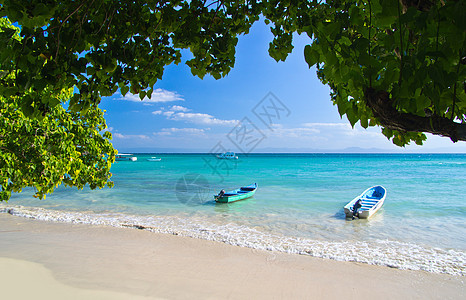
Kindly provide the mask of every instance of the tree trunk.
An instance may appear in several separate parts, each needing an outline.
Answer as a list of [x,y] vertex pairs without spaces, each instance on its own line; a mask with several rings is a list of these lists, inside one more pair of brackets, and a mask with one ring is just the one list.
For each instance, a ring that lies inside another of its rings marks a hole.
[[371,88],[367,88],[365,92],[365,99],[368,107],[372,110],[373,114],[379,121],[382,126],[394,130],[400,131],[421,132],[425,132],[448,137],[454,142],[461,141],[466,141],[466,124],[461,123],[457,123],[447,118],[439,116],[434,114],[428,117],[423,117],[409,113],[403,113],[396,110],[393,106],[393,102],[386,91],[377,91]]

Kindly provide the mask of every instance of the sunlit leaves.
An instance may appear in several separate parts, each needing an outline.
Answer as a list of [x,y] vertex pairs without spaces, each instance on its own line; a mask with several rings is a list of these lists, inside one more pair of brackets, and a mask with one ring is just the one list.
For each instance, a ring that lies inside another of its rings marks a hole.
[[[27,56],[14,61],[15,52],[25,40],[18,35],[19,29],[11,25],[8,19],[0,18],[0,39],[4,38],[4,47],[0,53],[1,62],[0,85],[0,201],[8,200],[13,192],[19,192],[26,187],[32,187],[36,190],[34,197],[43,198],[61,184],[83,188],[86,184],[93,188],[112,187],[110,168],[115,156],[115,151],[110,143],[111,133],[102,133],[106,126],[102,111],[95,105],[79,106],[79,97],[72,96],[73,88],[56,88],[62,85],[62,78],[66,76],[56,64],[50,60],[49,52],[33,51]],[[71,63],[75,69],[81,71],[85,65],[81,58]],[[36,13],[42,16],[50,12],[40,6],[27,13]],[[31,74],[29,69],[34,69],[34,64],[42,66],[42,70],[37,74]],[[74,104],[68,112],[63,106],[69,101]],[[23,43],[23,47],[33,47],[29,43]]]
[[0,201],[8,200],[13,192],[19,192],[26,187],[33,187],[35,191],[35,197],[43,198],[61,184],[83,188],[87,183],[91,189],[114,185],[110,180],[110,167],[115,157],[115,151],[110,142],[111,136],[110,132],[101,133],[106,127],[102,111],[93,105],[84,117],[81,113],[73,113],[65,111],[59,104],[41,118],[32,119],[25,116],[18,106],[25,101],[15,97],[7,99],[0,96]]

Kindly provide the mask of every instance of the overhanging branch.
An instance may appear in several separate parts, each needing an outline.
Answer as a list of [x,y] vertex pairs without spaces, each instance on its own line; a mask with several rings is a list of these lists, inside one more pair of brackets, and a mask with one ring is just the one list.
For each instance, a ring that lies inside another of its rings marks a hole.
[[377,91],[371,88],[367,88],[365,92],[365,99],[368,106],[372,111],[374,116],[378,119],[381,125],[385,127],[393,130],[415,132],[426,132],[437,135],[449,137],[453,142],[462,141],[466,141],[466,124],[462,123],[457,123],[450,119],[436,115],[435,114],[429,117],[423,117],[408,113],[403,113],[398,111],[393,107],[392,102],[393,102],[386,91]]

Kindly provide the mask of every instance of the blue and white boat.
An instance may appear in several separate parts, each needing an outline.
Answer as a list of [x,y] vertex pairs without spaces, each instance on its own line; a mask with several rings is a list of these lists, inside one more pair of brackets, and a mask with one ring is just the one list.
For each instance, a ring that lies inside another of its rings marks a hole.
[[227,152],[217,155],[217,158],[222,159],[238,159],[238,156],[233,152]]
[[153,157],[149,158],[148,157],[147,161],[154,162],[158,162],[162,160],[161,158]]
[[343,207],[347,218],[352,218],[357,217],[361,219],[367,219],[380,209],[382,206],[386,197],[387,193],[386,189],[382,186],[374,186],[367,189],[360,195],[355,198]]

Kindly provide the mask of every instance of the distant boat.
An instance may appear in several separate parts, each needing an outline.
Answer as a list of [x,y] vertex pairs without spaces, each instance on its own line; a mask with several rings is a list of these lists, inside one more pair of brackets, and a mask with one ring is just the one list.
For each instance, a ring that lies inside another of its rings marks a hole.
[[[367,189],[360,195],[354,199],[344,206],[346,217],[351,218],[357,217],[361,219],[366,219],[371,216],[381,208],[383,204],[387,194],[386,189],[382,186],[374,186]],[[359,201],[358,205],[355,212],[355,204]]]
[[242,187],[236,190],[226,192],[223,190],[217,195],[214,196],[215,201],[221,203],[227,203],[245,199],[252,197],[257,189],[257,183],[254,183],[254,184],[247,186]]
[[148,157],[147,161],[156,162],[161,161],[161,158],[153,157],[149,158]]
[[238,156],[233,152],[227,152],[217,155],[217,158],[222,159],[238,159]]
[[132,154],[126,154],[120,153],[122,154],[117,154],[115,158],[116,161],[137,161],[137,157]]

